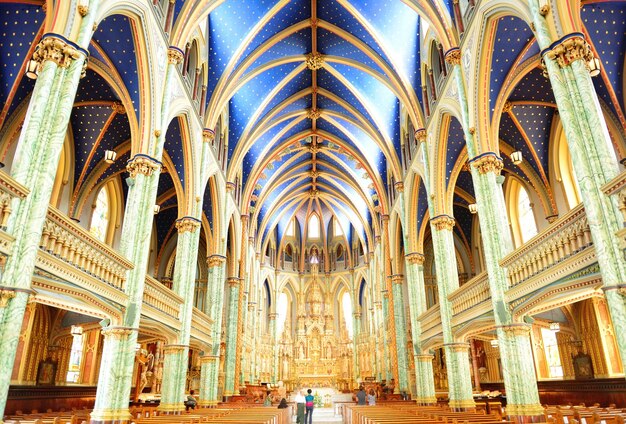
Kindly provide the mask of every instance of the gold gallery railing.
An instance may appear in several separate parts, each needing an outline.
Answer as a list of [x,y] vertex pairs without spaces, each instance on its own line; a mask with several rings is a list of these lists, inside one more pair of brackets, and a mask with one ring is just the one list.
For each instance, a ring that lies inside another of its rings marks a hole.
[[48,212],[40,243],[40,248],[54,256],[107,284],[123,291],[126,277],[126,271],[133,268],[133,264],[122,256],[109,246],[101,242],[86,230],[68,218],[54,207],[50,206]]
[[152,307],[159,311],[164,313],[178,320],[180,313],[180,307],[183,302],[183,299],[170,289],[157,280],[147,275],[143,294],[143,303]]
[[581,203],[567,214],[553,223],[545,230],[504,258],[500,261],[501,266],[507,267],[510,288],[514,287],[547,269],[592,246],[592,241],[589,226],[584,209]]
[[489,284],[486,272],[482,272],[469,280],[463,285],[448,296],[448,300],[451,302],[453,315],[456,316],[485,302],[487,307],[491,305],[490,300],[491,298]]
[[12,199],[17,198],[24,199],[29,192],[27,188],[18,183],[5,173],[0,170],[0,229],[6,230],[8,220],[12,210]]

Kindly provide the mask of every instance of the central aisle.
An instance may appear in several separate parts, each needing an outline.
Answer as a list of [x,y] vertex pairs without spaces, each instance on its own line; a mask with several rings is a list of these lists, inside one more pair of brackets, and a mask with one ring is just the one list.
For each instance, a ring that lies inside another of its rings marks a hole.
[[[341,416],[335,416],[333,408],[315,408],[313,415],[313,423],[318,424],[337,423],[342,421]],[[293,421],[295,423],[295,416]]]

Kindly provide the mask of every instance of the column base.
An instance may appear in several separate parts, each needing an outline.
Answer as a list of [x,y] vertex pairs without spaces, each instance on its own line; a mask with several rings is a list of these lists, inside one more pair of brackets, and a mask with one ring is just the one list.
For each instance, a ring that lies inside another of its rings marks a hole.
[[157,407],[157,411],[158,411],[160,415],[180,415],[184,413],[186,409],[184,403],[176,403],[172,404],[161,404]]
[[530,423],[545,422],[544,409],[541,405],[537,404],[527,404],[523,405],[509,404],[506,407],[506,415],[509,420],[519,423]]
[[109,409],[96,409],[91,413],[90,424],[128,424],[132,418],[132,417],[128,409],[124,409],[117,410]]
[[464,412],[468,411],[475,410],[475,403],[473,399],[467,399],[465,400],[450,400],[449,402],[449,406],[452,411],[457,412]]
[[437,400],[435,397],[419,398],[419,397],[414,399],[419,406],[432,406],[437,405]]
[[217,406],[218,402],[217,400],[209,400],[207,401],[200,401],[198,404],[199,407],[204,408],[212,408]]

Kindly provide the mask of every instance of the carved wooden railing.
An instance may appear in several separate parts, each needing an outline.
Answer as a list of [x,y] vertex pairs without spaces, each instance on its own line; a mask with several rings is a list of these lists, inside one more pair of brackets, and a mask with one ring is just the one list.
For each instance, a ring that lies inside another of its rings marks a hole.
[[424,340],[436,335],[441,332],[440,305],[436,304],[430,308],[425,312],[418,317],[421,324],[421,338]]
[[157,280],[147,275],[146,276],[143,297],[143,304],[151,307],[169,316],[178,320],[180,315],[180,309],[183,299],[170,289]]
[[553,223],[545,230],[504,258],[499,263],[507,269],[510,287],[514,287],[541,273],[547,269],[570,258],[591,246],[592,242],[590,230],[583,205],[578,205],[567,214]]
[[191,335],[201,341],[208,343],[212,343],[212,326],[213,322],[208,315],[207,315],[200,310],[194,307],[193,310]]
[[491,298],[487,272],[482,272],[482,273],[470,279],[463,285],[448,296],[448,299],[451,303],[453,316],[457,316],[479,305],[490,307],[491,303]]
[[12,200],[15,198],[24,199],[30,191],[9,176],[9,175],[4,172],[0,171],[0,229],[6,231],[8,219],[12,211]]
[[81,270],[104,283],[123,291],[126,277],[126,272],[133,268],[133,264],[108,245],[101,242],[86,230],[71,220],[54,207],[50,206],[40,242],[40,249],[68,264]]

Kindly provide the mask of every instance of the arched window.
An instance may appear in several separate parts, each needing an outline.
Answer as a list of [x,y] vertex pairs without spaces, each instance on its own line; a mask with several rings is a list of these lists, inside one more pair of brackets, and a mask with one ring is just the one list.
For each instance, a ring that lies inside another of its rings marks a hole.
[[346,328],[350,339],[353,339],[353,331],[352,318],[353,308],[351,299],[349,293],[345,292],[342,297],[342,306]]
[[277,320],[276,324],[277,328],[277,334],[280,335],[284,329],[288,311],[288,297],[286,293],[282,292],[278,297],[276,305],[277,316]]
[[517,202],[519,225],[520,226],[522,242],[524,243],[537,234],[537,228],[530,200],[526,189],[520,185],[518,191]]
[[316,214],[312,214],[309,219],[308,228],[308,238],[313,239],[319,239],[320,237],[320,224],[318,216]]
[[577,206],[581,201],[580,191],[574,168],[572,162],[571,156],[563,128],[560,126],[556,136],[557,137],[556,156],[554,164],[556,173],[556,178],[562,185],[564,196],[569,207],[571,209]]
[[512,178],[507,190],[508,194],[507,199],[508,209],[510,221],[516,246],[520,246],[538,233],[532,206],[527,190],[518,179]]
[[107,185],[104,185],[97,196],[91,220],[90,232],[99,240],[103,242],[106,242],[107,235],[110,218],[110,200]]
[[[73,339],[71,348],[70,357],[66,378],[66,382],[73,383],[78,383],[80,376],[80,368],[82,359],[83,349],[83,337],[82,332],[72,335]],[[72,326],[72,330],[74,330],[74,326]]]
[[549,371],[549,376],[552,378],[563,378],[563,370],[558,347],[558,343],[555,331],[544,328],[543,327],[541,330],[544,346],[546,361],[548,363]]

